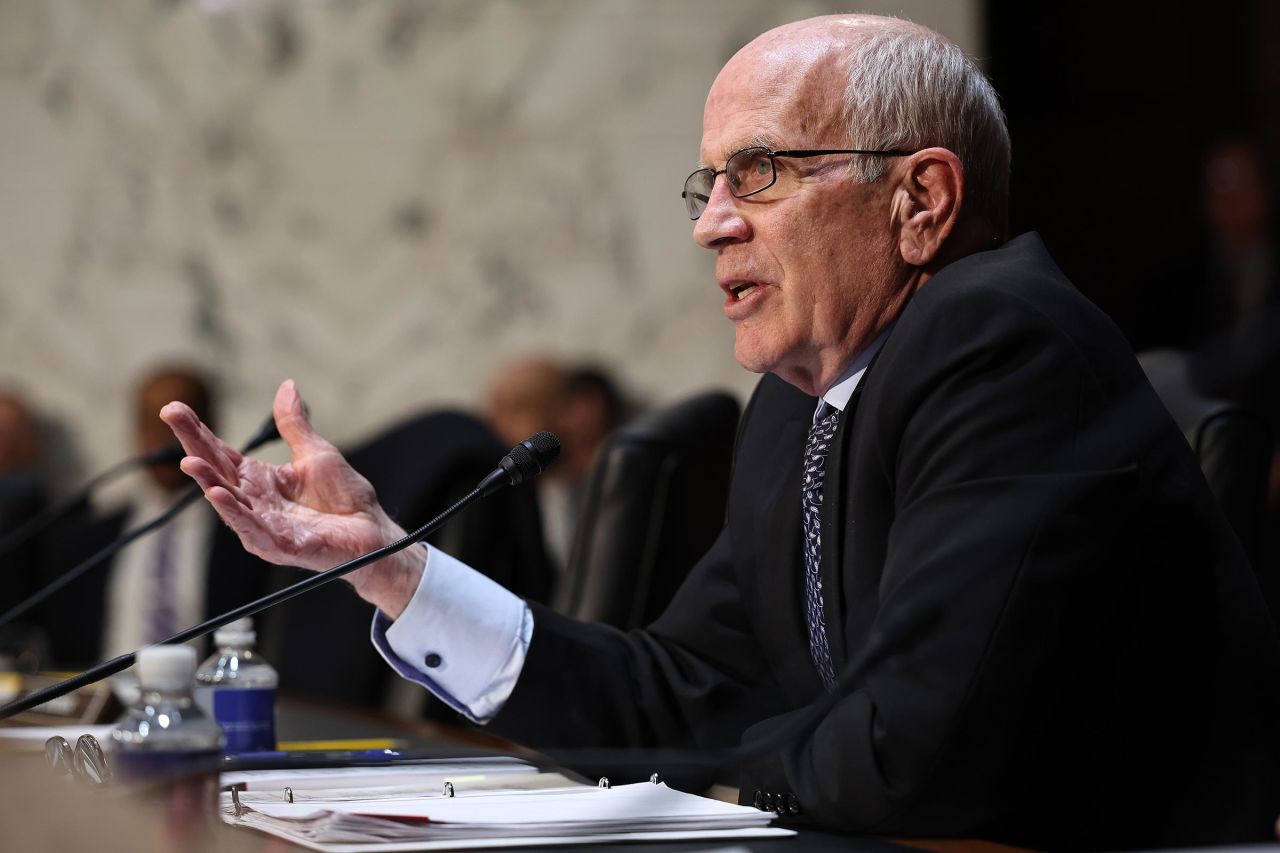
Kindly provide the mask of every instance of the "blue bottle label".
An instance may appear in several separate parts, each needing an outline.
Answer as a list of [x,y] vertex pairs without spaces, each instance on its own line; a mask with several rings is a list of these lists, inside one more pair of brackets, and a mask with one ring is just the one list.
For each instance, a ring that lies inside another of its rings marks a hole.
[[123,782],[138,783],[195,776],[217,772],[222,755],[216,750],[171,750],[151,749],[147,750],[122,750],[114,752],[110,761],[114,772]]
[[215,689],[213,693],[213,707],[214,717],[226,734],[226,753],[231,754],[246,752],[274,751],[276,743],[274,725],[275,687],[262,688],[234,689]]

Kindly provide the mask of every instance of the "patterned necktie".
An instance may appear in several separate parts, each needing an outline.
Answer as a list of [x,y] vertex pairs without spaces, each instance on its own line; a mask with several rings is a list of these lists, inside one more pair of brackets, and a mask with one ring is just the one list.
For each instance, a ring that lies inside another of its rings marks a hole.
[[163,526],[158,534],[152,556],[147,592],[149,604],[147,629],[149,642],[156,642],[172,635],[176,629],[176,622],[173,604],[174,592],[173,561],[173,526]]
[[840,411],[824,401],[819,408],[809,433],[805,449],[802,491],[802,516],[804,537],[805,587],[805,610],[811,656],[824,686],[829,692],[835,689],[835,679],[824,617],[821,574],[821,511],[826,458],[839,422]]

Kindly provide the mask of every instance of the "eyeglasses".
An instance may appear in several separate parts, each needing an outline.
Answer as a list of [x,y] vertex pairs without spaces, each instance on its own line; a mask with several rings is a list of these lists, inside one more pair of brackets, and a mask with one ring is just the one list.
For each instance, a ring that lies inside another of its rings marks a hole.
[[777,180],[775,159],[779,157],[802,158],[841,154],[892,156],[907,156],[916,152],[900,150],[830,149],[773,151],[765,147],[749,147],[736,152],[728,158],[724,169],[717,170],[707,167],[696,170],[685,179],[683,194],[691,220],[697,220],[705,209],[712,191],[715,177],[725,173],[732,196],[739,198],[748,197],[771,187]]

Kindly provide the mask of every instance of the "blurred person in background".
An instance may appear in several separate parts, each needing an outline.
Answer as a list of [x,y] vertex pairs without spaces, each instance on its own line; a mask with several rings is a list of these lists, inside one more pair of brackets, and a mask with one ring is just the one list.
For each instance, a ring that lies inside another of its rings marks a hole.
[[1262,151],[1256,143],[1243,137],[1226,137],[1210,145],[1198,167],[1183,179],[1195,185],[1200,202],[1200,238],[1165,247],[1152,257],[1142,289],[1148,295],[1150,328],[1138,336],[1140,349],[1168,347],[1191,351],[1202,347],[1213,361],[1217,373],[1203,377],[1223,386],[1252,361],[1247,354],[1261,342],[1252,332],[1263,324],[1264,317],[1280,304],[1280,242],[1274,210],[1274,193]]
[[[146,646],[252,597],[264,588],[267,577],[256,560],[246,560],[233,538],[204,505],[188,507],[162,527],[138,539],[46,602],[43,620],[52,642],[54,659],[61,666],[80,666]],[[151,465],[133,482],[123,506],[71,520],[57,531],[52,570],[55,575],[71,569],[125,533],[163,513],[189,490],[189,480],[180,470],[175,461]],[[160,366],[148,372],[136,384],[129,404],[134,428],[134,451],[141,455],[170,445],[173,435],[157,417],[158,407],[176,398],[208,417],[217,419],[212,380],[195,368],[177,364]],[[246,573],[236,569],[251,566]]]
[[[1274,436],[1280,436],[1280,242],[1271,175],[1259,144],[1246,138],[1227,138],[1213,145],[1206,156],[1203,184],[1203,214],[1206,230],[1206,243],[1199,271],[1200,298],[1195,301],[1195,320],[1199,325],[1190,367],[1195,386],[1208,395],[1238,401],[1266,420]],[[1273,459],[1270,481],[1270,504],[1273,517],[1280,516],[1280,454]]]
[[1197,320],[1201,324],[1194,342],[1203,348],[1203,380],[1219,392],[1237,397],[1254,397],[1259,390],[1272,398],[1275,363],[1280,347],[1275,339],[1280,319],[1280,243],[1274,211],[1274,194],[1266,165],[1256,144],[1245,140],[1225,140],[1212,147],[1206,159],[1203,189],[1203,211],[1207,238],[1199,271],[1201,296],[1197,301]]
[[39,478],[40,445],[35,419],[23,398],[14,392],[0,391],[0,537],[16,529],[40,511],[46,501],[45,489]]
[[543,356],[526,356],[501,367],[491,382],[487,398],[485,418],[504,444],[513,445],[539,431],[551,431],[561,439],[561,452],[558,462],[536,481],[546,549],[559,573],[566,568],[582,509],[588,478],[595,458],[607,437],[628,418],[629,405],[616,383],[602,368],[588,364],[565,364]]
[[[14,391],[0,391],[0,544],[45,510],[48,500],[47,490],[40,476],[41,448],[36,419],[23,397]],[[6,550],[0,557],[0,614],[23,600],[35,590],[41,571],[43,537],[37,536]],[[39,643],[26,620],[0,629],[0,669],[13,667],[30,668],[27,663],[39,657]]]
[[1241,138],[1215,143],[1206,159],[1203,194],[1203,210],[1208,236],[1206,275],[1207,293],[1204,315],[1208,334],[1219,333],[1255,321],[1280,300],[1280,254],[1275,229],[1273,196],[1265,163],[1256,144]]

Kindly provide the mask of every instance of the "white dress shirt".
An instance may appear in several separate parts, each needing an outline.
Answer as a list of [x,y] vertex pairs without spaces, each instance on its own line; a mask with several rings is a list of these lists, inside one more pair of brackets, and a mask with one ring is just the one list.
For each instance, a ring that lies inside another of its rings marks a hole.
[[[153,641],[149,634],[149,617],[154,593],[152,577],[156,546],[163,531],[153,531],[123,549],[112,562],[107,587],[102,651],[105,659],[135,650]],[[204,614],[210,543],[214,521],[213,512],[201,503],[184,510],[168,522],[172,572],[169,605],[172,611],[175,631],[202,621]],[[151,520],[169,508],[183,494],[162,491],[148,483],[141,488],[126,518],[124,530],[130,530]]]

